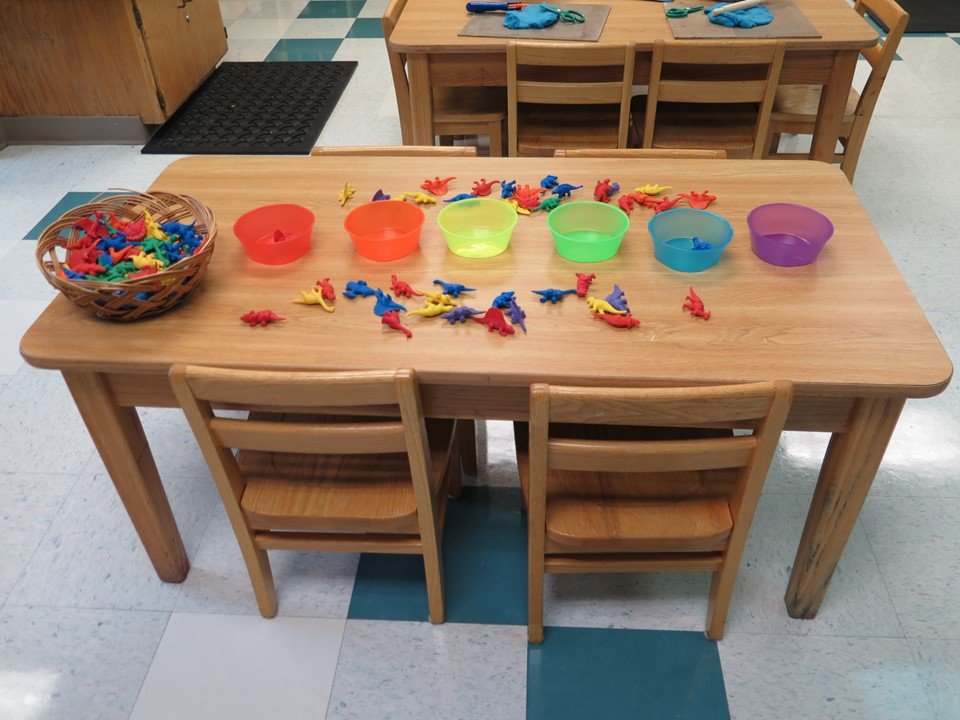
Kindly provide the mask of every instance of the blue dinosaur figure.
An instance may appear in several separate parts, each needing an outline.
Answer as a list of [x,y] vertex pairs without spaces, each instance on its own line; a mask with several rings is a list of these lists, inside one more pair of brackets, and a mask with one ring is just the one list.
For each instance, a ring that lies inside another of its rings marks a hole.
[[565,198],[570,197],[572,191],[575,190],[582,189],[584,185],[576,186],[567,183],[563,183],[558,185],[551,190],[551,194],[556,195],[562,199]]
[[559,302],[567,295],[576,293],[576,289],[570,289],[564,290],[552,288],[550,288],[543,290],[533,290],[532,292],[541,296],[539,302],[544,303],[549,302],[556,305]]
[[501,199],[509,199],[514,193],[516,189],[517,181],[515,180],[507,181],[503,179],[500,183],[501,187]]
[[540,187],[547,189],[551,189],[555,187],[559,184],[558,176],[547,174],[540,182]]
[[372,202],[390,200],[391,196],[384,193],[382,189],[378,189],[372,198]]
[[475,289],[458,283],[448,283],[438,279],[433,280],[434,285],[440,286],[443,293],[449,295],[454,298],[458,298],[462,293],[475,291]]
[[609,304],[617,310],[629,312],[628,302],[623,291],[618,284],[615,284],[612,291],[605,299]]
[[350,281],[346,283],[343,296],[349,299],[353,299],[359,297],[368,297],[376,295],[376,291],[368,286],[367,282],[363,280],[359,280],[357,281]]
[[381,317],[388,312],[399,311],[406,312],[406,307],[394,301],[389,295],[378,288],[374,292],[377,299],[376,303],[373,309],[374,314]]
[[441,317],[447,320],[452,326],[458,322],[465,323],[467,319],[475,315],[481,315],[483,312],[467,306],[460,306],[448,312],[441,314]]
[[497,295],[492,302],[492,306],[502,310],[507,309],[510,303],[514,301],[515,295],[515,291],[505,291]]
[[512,324],[519,325],[525,334],[527,332],[524,321],[526,314],[515,301],[515,299],[511,299],[507,308],[507,314]]
[[468,193],[461,193],[451,198],[443,200],[445,203],[449,203],[467,199],[477,198],[472,194]]
[[692,245],[691,249],[696,251],[705,250],[709,250],[713,247],[711,243],[707,242],[701,241],[699,237],[692,237]]

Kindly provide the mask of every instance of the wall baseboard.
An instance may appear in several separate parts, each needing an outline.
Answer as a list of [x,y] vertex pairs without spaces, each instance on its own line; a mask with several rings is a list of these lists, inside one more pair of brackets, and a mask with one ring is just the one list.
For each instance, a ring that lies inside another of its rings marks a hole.
[[0,117],[0,149],[7,145],[38,144],[144,144],[152,135],[157,126],[145,126],[138,117],[47,117]]

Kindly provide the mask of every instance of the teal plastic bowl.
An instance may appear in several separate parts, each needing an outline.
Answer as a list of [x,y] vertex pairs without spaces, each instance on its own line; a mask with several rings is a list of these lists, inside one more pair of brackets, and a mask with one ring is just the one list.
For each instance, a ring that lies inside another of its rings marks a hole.
[[601,262],[616,256],[623,238],[630,225],[629,217],[618,206],[592,201],[575,201],[561,204],[547,215],[547,225],[553,236],[556,250],[561,257],[574,262],[587,263]]
[[[652,216],[647,226],[653,242],[654,255],[659,262],[671,269],[682,272],[700,272],[715,266],[720,260],[725,249],[733,239],[734,229],[726,219],[714,213],[690,208],[676,208]],[[693,250],[694,238],[711,245],[711,249]]]

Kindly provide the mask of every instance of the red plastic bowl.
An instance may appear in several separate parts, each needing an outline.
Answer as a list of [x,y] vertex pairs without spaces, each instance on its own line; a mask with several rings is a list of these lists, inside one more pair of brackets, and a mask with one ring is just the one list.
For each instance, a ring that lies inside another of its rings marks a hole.
[[396,260],[406,256],[417,250],[425,217],[423,211],[416,205],[402,201],[389,200],[366,203],[355,208],[344,219],[344,228],[354,243],[358,253],[370,260],[381,262]]
[[[315,216],[308,208],[294,204],[276,204],[257,208],[242,215],[233,226],[233,232],[243,245],[250,259],[263,264],[278,265],[293,262],[307,253],[311,246]],[[278,229],[285,237],[282,241],[277,241],[275,236]]]

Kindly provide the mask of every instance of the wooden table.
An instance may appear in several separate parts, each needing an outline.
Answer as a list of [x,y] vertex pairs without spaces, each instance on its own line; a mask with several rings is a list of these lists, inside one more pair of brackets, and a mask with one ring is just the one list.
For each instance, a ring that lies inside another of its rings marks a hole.
[[[741,382],[784,377],[797,385],[788,428],[833,432],[785,598],[794,617],[814,617],[857,517],[906,398],[932,397],[948,386],[952,365],[841,171],[817,162],[463,158],[343,158],[193,157],[173,162],[152,187],[196,196],[213,208],[223,229],[207,275],[194,294],[173,312],[130,325],[101,321],[62,298],[56,298],[22,339],[21,351],[30,364],[62,372],[106,466],[161,579],[177,582],[186,577],[188,561],[135,406],[176,406],[166,375],[172,363],[185,362],[239,367],[322,369],[415,367],[421,379],[427,415],[466,418],[525,419],[530,382],[618,385],[661,385]],[[461,192],[475,177],[507,177],[534,184],[549,171],[566,181],[591,187],[597,177],[612,177],[628,188],[651,181],[682,188],[706,186],[721,199],[713,207],[732,222],[736,235],[719,266],[699,275],[678,274],[656,263],[645,227],[650,210],[638,209],[617,258],[587,267],[557,257],[542,215],[520,218],[509,251],[491,260],[465,260],[448,253],[434,218],[441,204],[427,207],[420,251],[397,262],[380,265],[357,256],[340,226],[346,211],[380,187],[389,193],[414,190],[426,176],[460,176],[451,192]],[[338,300],[336,313],[290,303],[298,291],[329,275],[338,289],[353,278],[386,288],[391,272],[421,288],[440,278],[479,288],[466,302],[482,308],[501,290],[514,289],[527,312],[529,334],[502,338],[473,323],[451,327],[445,321],[409,318],[413,339],[381,327],[368,301]],[[836,222],[836,234],[814,266],[788,269],[763,264],[750,250],[744,217],[753,206],[783,199],[817,206]],[[229,230],[238,215],[256,205],[293,201],[313,208],[318,218],[312,253],[294,264],[275,267],[252,264]],[[606,294],[614,281],[623,287],[642,327],[621,332],[591,318],[582,301],[570,297],[557,306],[539,304],[530,289],[573,286],[575,270],[596,272],[595,293]],[[288,318],[285,323],[252,330],[238,320],[242,312],[270,307]],[[714,315],[708,322],[689,317],[680,307],[691,282]],[[359,192],[347,208],[337,207],[336,193],[347,177]]]
[[[394,50],[407,54],[414,145],[434,145],[432,91],[433,86],[505,86],[506,82],[505,38],[459,37],[458,33],[469,18],[462,2],[437,2],[433,0],[409,0],[389,41]],[[788,49],[780,81],[781,85],[820,85],[824,87],[811,152],[812,159],[832,162],[859,51],[876,44],[879,35],[843,0],[795,0],[821,35],[821,39],[786,39]],[[648,85],[653,42],[659,39],[675,43],[661,3],[638,0],[602,0],[612,8],[599,42],[621,43],[632,42],[637,45],[638,53],[635,69],[635,84]],[[748,41],[735,40],[730,42],[733,53],[738,43]]]

